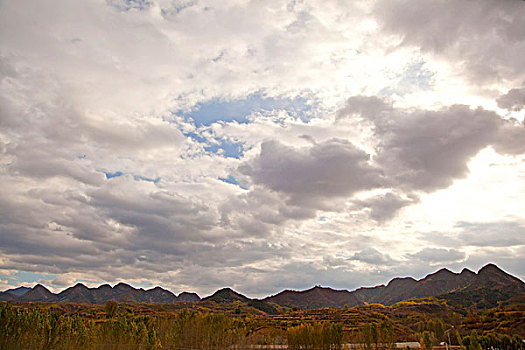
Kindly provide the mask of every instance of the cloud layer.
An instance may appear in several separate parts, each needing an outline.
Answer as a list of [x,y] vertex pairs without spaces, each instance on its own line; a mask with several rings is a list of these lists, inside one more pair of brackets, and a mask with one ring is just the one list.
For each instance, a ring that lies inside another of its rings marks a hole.
[[227,1],[220,4],[204,1],[87,1],[80,3],[59,0],[43,3],[8,1],[0,2],[0,279],[6,287],[43,281],[57,290],[78,280],[94,284],[124,280],[140,286],[162,285],[175,291],[190,290],[205,294],[227,285],[257,297],[286,288],[305,288],[318,283],[346,289],[381,283],[396,275],[422,276],[440,265],[475,268],[491,260],[523,278],[523,195],[525,188],[525,139],[522,58],[525,54],[523,3],[516,1],[488,1],[480,5],[471,1],[431,1],[416,5],[405,1],[375,2],[281,2]]

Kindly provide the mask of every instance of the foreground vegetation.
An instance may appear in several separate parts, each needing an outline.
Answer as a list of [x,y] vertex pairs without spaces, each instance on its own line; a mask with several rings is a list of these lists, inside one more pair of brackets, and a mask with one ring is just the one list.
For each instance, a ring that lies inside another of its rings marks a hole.
[[236,349],[248,348],[252,345],[271,344],[287,345],[289,349],[339,349],[343,343],[352,343],[362,350],[393,349],[396,341],[418,341],[425,350],[444,342],[466,350],[496,349],[503,350],[524,350],[523,335],[525,328],[525,312],[523,304],[508,305],[489,310],[464,314],[431,299],[399,303],[391,307],[385,307],[379,304],[345,309],[332,308],[312,310],[281,310],[277,315],[268,315],[241,302],[227,303],[206,302],[162,304],[136,304],[109,302],[104,305],[36,303],[20,304],[0,303],[0,349]]

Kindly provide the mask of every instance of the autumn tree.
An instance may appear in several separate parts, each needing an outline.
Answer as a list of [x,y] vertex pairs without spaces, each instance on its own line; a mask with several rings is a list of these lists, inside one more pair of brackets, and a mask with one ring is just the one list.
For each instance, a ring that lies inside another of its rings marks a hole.
[[105,311],[108,318],[112,318],[115,316],[116,316],[119,306],[118,302],[116,301],[107,301],[105,305]]

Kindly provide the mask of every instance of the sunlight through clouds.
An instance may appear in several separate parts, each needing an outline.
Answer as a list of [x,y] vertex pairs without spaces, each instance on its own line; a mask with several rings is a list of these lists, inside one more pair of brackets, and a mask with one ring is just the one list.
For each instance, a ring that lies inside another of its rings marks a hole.
[[524,279],[525,136],[524,111],[525,4],[520,1],[430,1],[416,4],[405,1],[220,1],[132,0],[47,1],[7,0],[0,2],[0,280],[3,289],[47,281],[54,291],[79,281],[89,284],[126,281],[136,286],[161,285],[178,293],[186,289],[204,295],[226,285],[256,297],[287,288],[306,288],[319,283],[347,289],[384,282],[396,275],[422,276],[442,265],[455,269],[465,266],[475,270],[489,261]]

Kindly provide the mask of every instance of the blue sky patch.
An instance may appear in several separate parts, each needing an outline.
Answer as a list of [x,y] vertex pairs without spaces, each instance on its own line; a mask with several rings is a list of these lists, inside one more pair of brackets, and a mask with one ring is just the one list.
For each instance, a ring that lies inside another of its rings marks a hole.
[[[154,178],[152,178],[141,175],[133,175],[134,180],[137,181],[145,181],[152,182],[156,184],[160,181],[160,177]],[[114,173],[103,171],[106,177],[106,179],[110,179],[122,176],[124,175],[124,173],[120,171],[112,172]]]
[[217,139],[215,140],[219,143],[208,145],[210,146],[205,146],[205,150],[216,154],[220,154],[228,158],[235,158],[240,159],[243,155],[243,143],[238,143],[225,139]]
[[124,174],[120,171],[119,171],[112,173],[108,172],[104,172],[104,173],[106,177],[106,179],[109,179],[122,176]]
[[133,176],[134,180],[139,181],[143,181],[152,182],[156,184],[160,181],[160,179],[159,177],[155,178],[150,178],[143,176],[139,175],[135,175]]
[[229,176],[225,178],[221,177],[218,178],[218,179],[224,182],[238,186],[243,189],[246,190],[247,190],[247,188],[241,185],[236,178],[231,175],[227,175]]
[[10,282],[14,282],[14,284],[18,285],[18,284],[22,285],[23,284],[25,285],[35,283],[40,280],[48,280],[53,281],[56,277],[56,275],[52,274],[45,274],[23,271],[19,271],[14,274],[14,278],[8,278]]
[[248,122],[248,116],[255,112],[267,112],[275,110],[284,110],[293,116],[305,120],[309,120],[314,107],[305,97],[296,97],[292,99],[284,98],[280,98],[266,97],[260,93],[255,93],[243,99],[239,99],[228,101],[215,99],[207,102],[197,104],[192,111],[187,112],[177,111],[184,117],[192,119],[197,127],[204,126],[208,126],[217,121],[236,121],[240,123],[244,123]]
[[202,136],[197,133],[192,132],[188,132],[184,133],[183,131],[184,136],[188,137],[196,141],[197,142],[202,143],[206,143],[207,141],[207,139],[206,138]]
[[434,73],[425,67],[425,62],[422,60],[418,60],[407,65],[405,70],[395,85],[387,87],[380,91],[380,95],[389,95],[396,94],[403,95],[417,91],[424,91],[432,89],[433,83]]
[[151,1],[149,0],[106,0],[109,5],[114,7],[121,11],[138,10],[143,10],[150,7],[151,5]]
[[206,152],[210,152],[216,154],[220,154],[225,157],[236,158],[238,159],[242,157],[244,153],[243,147],[244,143],[240,142],[235,142],[230,140],[226,138],[221,138],[217,137],[207,138],[198,133],[194,132],[182,132],[186,137],[190,138],[196,142],[201,144]]

